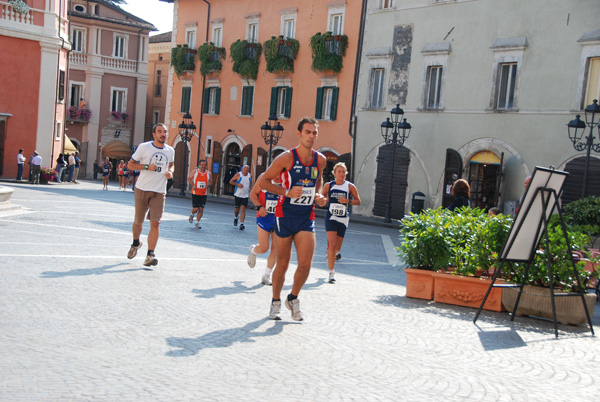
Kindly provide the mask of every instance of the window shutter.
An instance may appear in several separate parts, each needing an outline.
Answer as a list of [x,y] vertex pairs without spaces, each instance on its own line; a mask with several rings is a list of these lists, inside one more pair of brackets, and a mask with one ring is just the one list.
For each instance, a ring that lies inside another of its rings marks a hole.
[[215,91],[215,114],[217,114],[217,116],[220,112],[220,104],[221,88],[216,88]]
[[203,111],[204,114],[208,114],[209,112],[210,91],[210,90],[209,86],[208,88],[204,88]]
[[338,87],[334,87],[333,89],[332,87],[332,95],[331,104],[330,117],[331,121],[336,119],[337,111],[337,105],[338,101],[339,89]]
[[271,90],[270,109],[269,116],[274,115],[277,113],[278,89],[278,87],[272,87]]
[[248,116],[252,115],[253,92],[254,89],[255,88],[251,86],[247,86],[243,88],[242,105],[242,115],[248,115]]
[[291,114],[292,94],[292,87],[286,87],[286,95],[285,106],[285,110],[284,117],[289,118]]
[[317,87],[317,94],[316,103],[315,118],[318,119],[322,119],[322,115],[323,95],[324,89],[323,87],[319,87],[318,89]]

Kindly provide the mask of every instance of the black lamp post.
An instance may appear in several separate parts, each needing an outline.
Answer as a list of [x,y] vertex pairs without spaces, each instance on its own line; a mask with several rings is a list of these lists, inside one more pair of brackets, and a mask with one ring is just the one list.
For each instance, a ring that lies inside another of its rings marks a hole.
[[392,145],[392,154],[390,180],[389,189],[386,204],[386,211],[384,221],[386,224],[391,222],[392,195],[395,157],[396,147],[399,146],[401,147],[410,134],[411,126],[403,117],[404,113],[403,109],[397,104],[390,112],[391,114],[391,118],[387,118],[381,125],[381,132],[385,142],[388,145]]
[[[585,109],[585,122],[580,119],[580,115],[576,115],[576,118],[568,123],[568,129],[569,137],[573,144],[573,147],[578,151],[586,150],[586,157],[583,180],[581,197],[584,198],[586,194],[587,178],[589,169],[590,155],[592,149],[596,152],[600,152],[600,141],[594,142],[594,129],[599,128],[598,135],[600,140],[600,127],[599,127],[600,113],[600,105],[598,105],[598,100],[594,99],[592,104],[588,105]],[[589,127],[589,134],[584,138],[586,126]]]
[[184,145],[184,159],[183,168],[181,176],[180,191],[180,196],[185,196],[186,181],[187,175],[187,155],[188,151],[187,148],[187,144],[193,136],[196,127],[191,119],[193,117],[187,112],[183,117],[183,122],[178,126],[180,130],[179,134]]
[[269,145],[269,151],[268,155],[267,168],[271,162],[271,157],[272,149],[273,145],[277,145],[278,141],[282,137],[284,129],[280,124],[276,115],[270,115],[267,122],[261,126],[261,135],[264,140],[266,145]]

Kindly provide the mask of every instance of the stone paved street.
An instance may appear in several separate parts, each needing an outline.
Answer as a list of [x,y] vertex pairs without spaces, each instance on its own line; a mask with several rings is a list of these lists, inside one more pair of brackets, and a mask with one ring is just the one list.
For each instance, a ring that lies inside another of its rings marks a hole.
[[[187,222],[190,200],[169,196],[156,252],[160,264],[153,270],[143,270],[144,246],[135,260],[127,260],[133,214],[133,192],[119,192],[113,183],[110,191],[101,191],[101,183],[85,182],[79,185],[36,186],[3,183],[15,191],[11,201],[24,209],[0,216],[0,400],[5,401],[385,401],[568,401],[596,398],[600,391],[600,343],[587,327],[559,326],[559,338],[555,340],[552,323],[530,318],[516,318],[512,324],[507,314],[484,312],[475,326],[472,321],[476,310],[405,298],[405,275],[399,269],[393,248],[397,241],[397,230],[352,222],[337,267],[337,285],[326,283],[325,234],[322,218],[317,221],[317,249],[311,274],[300,296],[305,322],[292,321],[288,309],[282,308],[282,322],[267,319],[272,289],[259,283],[267,260],[261,257],[253,270],[246,263],[249,245],[256,242],[254,210],[246,220],[247,229],[243,232],[232,226],[232,206],[209,200],[200,231]],[[284,295],[290,290],[294,264],[290,265]],[[600,332],[599,305],[592,321]],[[145,244],[148,224],[141,237]]]

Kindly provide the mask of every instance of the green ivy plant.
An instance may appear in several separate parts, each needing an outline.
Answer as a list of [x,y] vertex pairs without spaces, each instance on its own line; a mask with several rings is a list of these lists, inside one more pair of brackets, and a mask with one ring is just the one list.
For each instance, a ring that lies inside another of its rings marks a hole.
[[178,78],[182,75],[188,71],[195,71],[195,58],[196,50],[190,48],[185,44],[183,45],[178,45],[171,49],[171,55],[170,64],[173,68]]
[[253,43],[243,40],[238,39],[238,40],[230,45],[230,57],[233,62],[233,66],[232,70],[242,78],[256,80],[258,73],[260,59],[263,49],[262,45],[259,43]]
[[222,47],[215,46],[213,42],[205,43],[198,48],[198,57],[201,63],[200,70],[201,75],[205,76],[210,73],[215,72],[221,71],[222,67],[222,60],[224,60],[226,56],[226,49]]
[[269,72],[277,72],[281,71],[285,74],[294,72],[294,60],[296,59],[299,48],[299,41],[289,38],[285,39],[282,34],[278,37],[272,36],[271,39],[266,41],[263,46],[266,63],[266,70]]
[[340,72],[343,67],[343,60],[348,44],[348,39],[347,35],[334,35],[329,31],[324,34],[318,33],[311,37],[310,44],[312,51],[312,63],[311,67],[313,71],[319,72],[330,71],[336,73]]

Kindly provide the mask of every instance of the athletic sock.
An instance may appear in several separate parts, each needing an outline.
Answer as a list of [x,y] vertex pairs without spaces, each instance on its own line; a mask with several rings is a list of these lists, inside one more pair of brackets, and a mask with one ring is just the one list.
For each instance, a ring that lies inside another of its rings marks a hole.
[[281,299],[272,299],[272,303],[273,302],[279,301],[280,303]]
[[298,298],[296,297],[298,296],[294,296],[291,292],[287,297],[288,301],[290,301],[290,302]]
[[140,243],[139,239],[134,239],[133,242],[132,246],[137,247],[141,244]]
[[154,253],[154,251],[149,249],[147,253],[147,255],[153,255]]
[[264,276],[265,275],[266,275],[270,276],[272,273],[273,269],[271,268],[266,268]]

